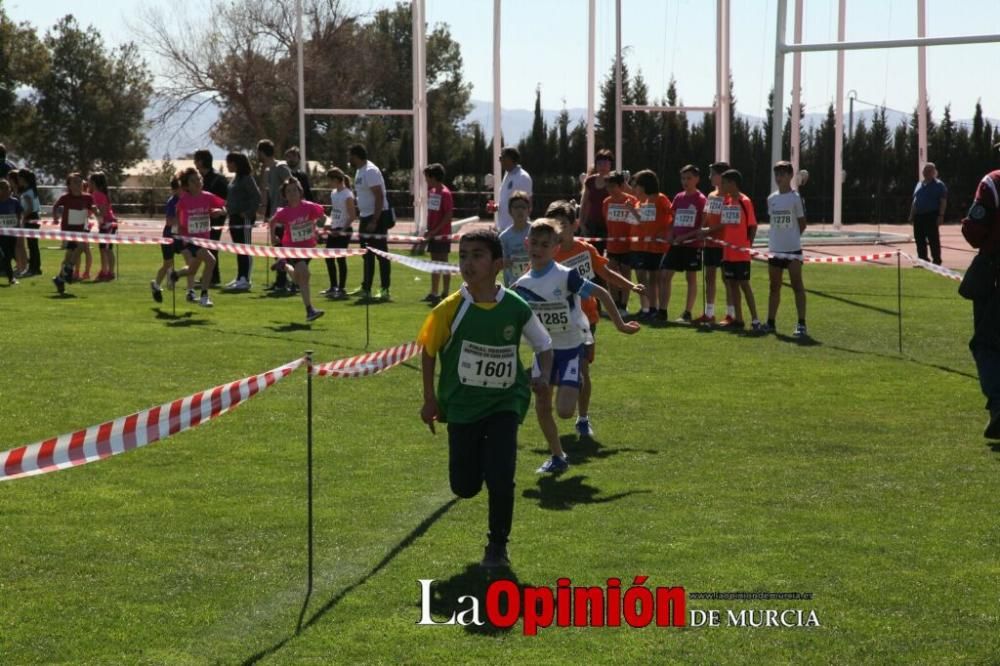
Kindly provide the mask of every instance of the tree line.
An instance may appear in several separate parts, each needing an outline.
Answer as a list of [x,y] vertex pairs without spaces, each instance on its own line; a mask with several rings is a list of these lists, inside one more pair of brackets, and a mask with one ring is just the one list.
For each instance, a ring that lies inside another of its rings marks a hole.
[[[291,0],[238,0],[211,3],[197,16],[146,7],[138,11],[137,36],[158,62],[160,75],[156,80],[133,42],[109,50],[98,31],[67,16],[41,38],[30,25],[10,22],[0,1],[0,140],[37,170],[58,180],[71,170],[105,170],[114,183],[126,168],[146,157],[148,123],[184,123],[203,105],[214,104],[221,110],[209,138],[222,148],[253,154],[258,139],[271,138],[279,151],[298,142],[295,5]],[[340,0],[303,0],[306,107],[316,108],[412,108],[412,40],[410,4],[404,2],[366,14],[351,13]],[[434,24],[427,32],[428,160],[444,164],[454,189],[482,191],[484,174],[494,171],[492,142],[477,123],[465,123],[470,107],[471,84],[464,79],[461,49],[446,24]],[[884,107],[856,125],[844,141],[845,222],[898,221],[904,219],[917,174],[916,111],[907,123],[890,126]],[[647,167],[657,172],[668,194],[676,190],[678,169],[690,162],[704,169],[714,158],[715,114],[706,113],[693,123],[684,112],[623,114],[623,165],[634,172]],[[409,117],[309,116],[307,124],[308,155],[330,166],[346,166],[347,146],[360,140],[396,190],[408,188],[413,167],[412,121]],[[514,141],[539,193],[573,197],[579,190],[579,174],[587,168],[585,122],[564,110],[550,127],[542,115],[542,90],[537,90],[532,131]],[[928,109],[929,152],[951,192],[950,218],[961,215],[979,177],[991,167],[990,146],[1000,140],[1000,128],[992,125],[977,102],[971,126],[954,122],[949,104],[938,121]],[[735,96],[731,112],[731,164],[743,171],[746,193],[761,205],[770,188],[771,103],[761,123],[738,114]],[[803,192],[812,220],[830,220],[832,210],[834,119],[832,104],[821,124],[802,129],[800,166],[812,175]],[[623,66],[624,103],[682,105],[676,81],[657,97],[640,72],[633,74]],[[615,128],[613,62],[601,85],[595,130],[598,147],[614,147]],[[789,155],[790,120],[781,133],[785,155]],[[160,111],[154,119],[145,118],[151,104]]]

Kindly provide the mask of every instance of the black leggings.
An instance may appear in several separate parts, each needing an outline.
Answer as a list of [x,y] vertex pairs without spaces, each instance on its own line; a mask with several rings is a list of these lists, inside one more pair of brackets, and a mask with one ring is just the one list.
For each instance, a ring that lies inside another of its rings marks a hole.
[[[221,282],[220,273],[220,263],[219,259],[220,255],[219,251],[208,250],[215,259],[215,263],[212,274],[210,284],[214,285]],[[224,221],[216,222],[213,218],[210,233],[210,240],[221,240],[224,225]],[[208,284],[203,286],[207,288]]]
[[[247,244],[252,244],[252,228],[248,227],[253,221],[248,221],[242,215],[234,214],[229,216],[229,227],[231,238],[234,243]],[[236,278],[243,278],[250,281],[251,257],[237,254],[236,256],[238,272]]]
[[16,237],[10,236],[0,236],[0,268],[9,281],[14,279],[14,272],[12,267],[12,263],[15,259]]
[[[375,253],[368,252],[363,255],[363,277],[362,288],[368,292],[373,288],[374,268],[376,257]],[[382,289],[389,289],[391,278],[391,264],[390,260],[378,255],[377,259],[379,266],[380,281]],[[369,247],[388,252],[388,240],[384,235],[377,238],[366,238],[363,234],[360,243],[361,248]],[[373,216],[361,217],[361,233],[365,234],[364,227],[372,221]],[[386,234],[387,230],[378,225],[375,234]]]
[[[346,258],[327,258],[325,261],[329,277],[331,289],[338,288],[346,290],[347,286],[347,272],[348,270]],[[345,229],[342,234],[331,233],[327,238],[326,247],[329,249],[347,249],[350,239],[350,229]]]
[[500,412],[489,415],[474,423],[464,424],[448,423],[449,445],[449,477],[452,490],[459,497],[470,498],[479,493],[485,480],[488,493],[488,510],[489,542],[497,544],[506,544],[511,530],[513,513],[517,446],[517,432],[520,419],[515,412]]
[[[29,270],[34,273],[41,273],[41,267],[39,243],[39,238],[26,238],[29,256],[28,265]],[[29,229],[39,229],[40,225],[37,219],[24,220],[24,228]]]

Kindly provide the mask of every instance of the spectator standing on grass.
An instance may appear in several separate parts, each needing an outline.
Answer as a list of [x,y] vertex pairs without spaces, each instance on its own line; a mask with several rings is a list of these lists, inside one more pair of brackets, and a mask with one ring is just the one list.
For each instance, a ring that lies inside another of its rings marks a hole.
[[501,186],[496,217],[496,225],[499,234],[514,224],[509,211],[509,204],[512,193],[519,191],[524,192],[531,198],[532,193],[532,180],[529,174],[519,164],[520,156],[519,151],[513,147],[506,147],[501,150],[500,165],[505,173]]
[[[18,172],[20,199],[24,212],[22,220],[22,227],[29,229],[40,229],[41,206],[37,188],[37,178],[32,171],[22,168]],[[41,275],[41,259],[38,238],[28,238],[26,243],[28,254],[28,270],[22,277],[27,277]]]
[[[608,149],[603,149],[597,152],[593,172],[585,178],[581,198],[581,225],[582,235],[602,239],[607,237],[607,223],[603,215],[603,202],[609,195],[607,187],[607,179],[610,174],[615,155]],[[602,255],[605,251],[605,241],[594,241],[594,246]]]
[[[195,167],[201,176],[204,183],[204,190],[224,200],[228,197],[228,180],[225,176],[214,169],[212,153],[208,150],[202,149],[194,153]],[[217,241],[221,239],[222,231],[226,220],[225,216],[211,217],[210,239]],[[210,287],[218,287],[221,282],[219,264],[219,251],[208,250],[215,260],[214,266],[211,274]]]
[[[968,243],[979,251],[966,272],[959,290],[962,296],[973,301],[974,333],[969,345],[977,367],[982,392],[986,396],[990,419],[984,433],[987,439],[1000,440],[1000,168],[987,173],[978,184],[973,203],[962,223],[962,232]],[[993,146],[995,156],[1000,163],[1000,142]]]
[[[366,148],[358,143],[349,148],[349,162],[356,170],[354,180],[359,219],[360,243],[361,248],[369,247],[388,252],[387,232],[394,225],[394,215],[389,206],[384,178],[379,168],[368,160]],[[360,290],[351,294],[360,296],[362,300],[371,300],[376,257],[373,253],[367,252],[363,257],[363,282]],[[378,301],[390,301],[391,262],[380,254],[377,258],[379,269],[381,289],[377,296]]]
[[[275,158],[275,147],[272,141],[265,139],[258,142],[257,147],[258,160],[262,166],[263,201],[265,220],[269,222],[271,218],[278,209],[285,206],[286,202],[281,193],[282,184],[292,175],[290,170],[286,163],[279,161]],[[279,271],[275,282],[269,290],[275,293],[283,293],[287,291],[288,278],[285,271]],[[270,231],[273,245],[280,246],[280,239],[283,233],[283,229],[272,227]]]
[[[943,182],[937,178],[938,173],[934,163],[928,162],[923,168],[923,179],[915,186],[908,221],[913,225],[915,241],[919,258],[927,261],[932,259],[934,264],[942,265],[939,225],[943,223],[947,202],[947,188]],[[929,245],[931,259],[927,258]]]
[[[247,156],[242,153],[233,152],[226,155],[227,170],[235,176],[229,184],[226,204],[231,238],[234,243],[252,244],[252,227],[261,199],[261,193],[253,176],[250,162]],[[226,285],[226,290],[237,291],[250,291],[252,284],[251,277],[252,257],[238,254],[236,258],[238,271],[236,279]]]

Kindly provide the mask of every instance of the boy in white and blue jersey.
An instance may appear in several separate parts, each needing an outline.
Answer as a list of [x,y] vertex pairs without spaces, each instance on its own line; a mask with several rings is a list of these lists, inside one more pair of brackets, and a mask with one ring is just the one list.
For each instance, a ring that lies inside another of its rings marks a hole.
[[799,258],[775,257],[769,259],[769,282],[770,286],[767,319],[765,332],[774,332],[776,328],[776,316],[780,301],[783,271],[787,268],[795,299],[798,320],[793,336],[801,338],[807,336],[805,316],[806,306],[806,297],[802,276],[802,263],[801,235],[806,227],[806,218],[799,194],[790,187],[794,171],[792,164],[786,161],[778,161],[773,168],[778,190],[770,194],[767,201],[769,221],[768,247],[771,253],[794,256]]
[[530,197],[525,191],[515,191],[510,197],[508,210],[513,221],[512,225],[499,234],[503,255],[503,279],[505,287],[510,288],[516,280],[530,269],[530,262],[526,243],[530,225],[529,217],[530,213]]
[[[581,308],[580,299],[592,296],[598,299],[619,331],[630,334],[639,331],[640,325],[636,322],[625,323],[619,314],[609,293],[603,288],[580,276],[579,272],[555,262],[554,255],[560,243],[561,226],[559,221],[547,218],[532,223],[528,236],[528,251],[532,269],[514,282],[513,291],[527,302],[552,337],[554,356],[549,384],[536,396],[536,412],[552,456],[536,471],[540,473],[564,471],[568,466],[552,410],[552,386],[556,386],[556,411],[561,419],[573,417],[576,408],[581,381],[580,368],[590,324]],[[537,375],[540,371],[536,361],[533,373]]]

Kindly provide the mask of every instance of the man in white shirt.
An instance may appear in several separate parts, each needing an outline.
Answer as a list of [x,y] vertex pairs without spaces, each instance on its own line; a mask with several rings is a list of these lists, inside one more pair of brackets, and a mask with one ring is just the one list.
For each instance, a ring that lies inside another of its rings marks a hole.
[[[354,183],[359,220],[360,248],[370,247],[388,252],[387,234],[393,214],[389,206],[384,179],[379,168],[367,159],[366,148],[358,143],[349,147],[348,162],[356,169]],[[376,257],[371,253],[366,253],[363,258],[363,280],[361,289],[351,295],[358,295],[363,299],[371,299]],[[387,259],[378,255],[381,288],[377,299],[384,301],[390,301],[391,262]],[[374,238],[365,234],[375,234]]]
[[501,153],[500,162],[501,167],[506,173],[502,182],[496,216],[497,231],[501,233],[513,225],[513,219],[509,211],[509,201],[512,194],[520,190],[531,196],[532,192],[532,181],[530,176],[519,164],[520,157],[518,149],[512,147],[504,147]]

